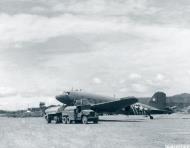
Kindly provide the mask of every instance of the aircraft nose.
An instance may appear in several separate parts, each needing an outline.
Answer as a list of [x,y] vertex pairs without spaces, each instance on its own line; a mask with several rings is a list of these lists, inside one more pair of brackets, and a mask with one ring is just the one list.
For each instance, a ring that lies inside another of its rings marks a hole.
[[57,98],[56,99],[61,102],[63,102],[63,101],[68,99],[68,96],[64,95],[59,95],[55,97]]
[[74,100],[70,99],[71,98],[67,95],[58,95],[60,96],[56,96],[56,99],[61,102],[65,104],[70,105],[74,102],[72,101]]

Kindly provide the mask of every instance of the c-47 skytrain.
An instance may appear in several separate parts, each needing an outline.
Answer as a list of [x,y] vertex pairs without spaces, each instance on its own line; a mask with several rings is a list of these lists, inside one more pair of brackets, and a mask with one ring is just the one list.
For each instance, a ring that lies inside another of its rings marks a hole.
[[151,98],[144,98],[126,97],[117,99],[112,97],[107,97],[99,95],[93,94],[88,93],[80,91],[67,91],[62,94],[57,96],[56,95],[56,99],[62,103],[63,103],[69,106],[74,105],[81,105],[89,108],[93,110],[101,115],[106,114],[115,114],[136,115],[146,115],[150,117],[150,120],[154,118],[150,115],[153,114],[168,114],[173,113],[172,109],[166,106],[166,94],[162,92],[158,92],[154,94]]

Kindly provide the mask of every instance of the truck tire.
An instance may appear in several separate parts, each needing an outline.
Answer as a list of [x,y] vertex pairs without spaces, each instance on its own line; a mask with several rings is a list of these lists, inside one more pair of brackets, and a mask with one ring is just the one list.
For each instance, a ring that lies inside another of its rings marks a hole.
[[60,114],[59,119],[59,123],[62,123],[62,116]]
[[47,116],[47,122],[48,124],[51,123],[51,117],[49,116]]
[[88,120],[87,116],[83,116],[82,119],[82,123],[84,124],[88,124]]
[[61,123],[62,123],[62,119],[61,115],[57,115],[56,118],[55,122],[56,120],[56,124]]
[[67,124],[67,118],[66,117],[62,117],[62,122],[63,124]]
[[69,117],[67,117],[67,124],[71,124],[71,121]]
[[59,116],[56,116],[55,118],[56,124],[60,123],[60,121]]

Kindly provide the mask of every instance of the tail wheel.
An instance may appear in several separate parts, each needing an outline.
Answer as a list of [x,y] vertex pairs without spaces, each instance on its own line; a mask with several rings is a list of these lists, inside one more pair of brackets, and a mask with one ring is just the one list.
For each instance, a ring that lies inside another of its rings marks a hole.
[[69,117],[67,117],[67,124],[71,124],[71,121]]
[[63,124],[67,124],[67,118],[66,117],[62,117],[62,120]]
[[83,116],[82,118],[82,122],[83,124],[87,124],[88,123],[88,119],[87,116]]

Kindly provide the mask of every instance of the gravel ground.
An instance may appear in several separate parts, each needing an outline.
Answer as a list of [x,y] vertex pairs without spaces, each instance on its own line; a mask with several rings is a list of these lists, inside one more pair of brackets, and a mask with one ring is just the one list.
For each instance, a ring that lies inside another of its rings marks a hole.
[[99,124],[90,124],[86,125],[78,124],[72,124],[68,125],[60,124],[47,124],[43,118],[12,118],[0,117],[0,148],[67,148],[74,148],[78,147],[83,148],[139,148],[146,148],[161,147],[163,148],[165,144],[190,144],[190,115],[173,115],[157,116],[153,121],[147,118],[127,116],[117,115],[119,116],[111,116],[99,117],[104,121],[100,121]]

